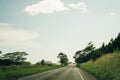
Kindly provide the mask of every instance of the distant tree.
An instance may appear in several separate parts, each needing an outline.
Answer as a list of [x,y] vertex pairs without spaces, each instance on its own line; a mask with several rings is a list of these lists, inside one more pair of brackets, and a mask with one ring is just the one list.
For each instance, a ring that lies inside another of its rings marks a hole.
[[45,64],[45,60],[43,58],[41,61],[41,65],[44,66]]
[[68,60],[67,55],[61,52],[61,53],[58,54],[57,58],[60,58],[60,61],[59,62],[61,63],[61,67],[63,65],[67,65],[68,64]]
[[1,58],[2,50],[1,52],[0,50],[0,60]]
[[48,66],[52,66],[54,64],[50,61],[45,61],[45,65]]
[[2,59],[11,60],[9,61],[18,62],[24,62],[26,59],[26,57],[24,56],[29,55],[25,52],[15,52],[11,53],[7,53],[3,55],[2,54]]
[[31,62],[29,62],[23,61],[25,62],[21,62],[21,65],[31,65]]
[[41,64],[40,60],[39,62],[35,63],[37,65],[41,65]]

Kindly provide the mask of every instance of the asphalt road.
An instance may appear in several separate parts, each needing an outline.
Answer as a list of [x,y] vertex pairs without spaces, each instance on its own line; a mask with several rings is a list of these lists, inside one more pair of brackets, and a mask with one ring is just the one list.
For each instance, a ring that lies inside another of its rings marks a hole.
[[61,68],[48,71],[41,73],[39,73],[34,75],[28,76],[17,80],[99,80],[97,79],[87,72],[74,66],[67,66],[69,67],[65,67]]

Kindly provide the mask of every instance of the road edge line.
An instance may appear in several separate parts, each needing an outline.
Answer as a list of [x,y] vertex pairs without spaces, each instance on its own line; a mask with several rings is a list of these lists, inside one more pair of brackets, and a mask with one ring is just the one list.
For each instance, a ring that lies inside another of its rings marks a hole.
[[79,69],[78,72],[82,80],[84,80],[84,79]]

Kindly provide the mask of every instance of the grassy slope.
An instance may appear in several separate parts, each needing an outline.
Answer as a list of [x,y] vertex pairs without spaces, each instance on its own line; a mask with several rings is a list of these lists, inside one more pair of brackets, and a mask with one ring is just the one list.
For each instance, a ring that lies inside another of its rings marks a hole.
[[18,78],[32,74],[33,74],[45,71],[57,68],[61,67],[56,65],[52,66],[37,66],[33,65],[35,66],[12,66],[4,67],[0,67],[0,80],[14,80]]
[[117,51],[112,54],[108,54],[101,57],[95,61],[89,61],[80,65],[80,67],[95,75],[96,76],[101,80],[120,80],[120,51]]

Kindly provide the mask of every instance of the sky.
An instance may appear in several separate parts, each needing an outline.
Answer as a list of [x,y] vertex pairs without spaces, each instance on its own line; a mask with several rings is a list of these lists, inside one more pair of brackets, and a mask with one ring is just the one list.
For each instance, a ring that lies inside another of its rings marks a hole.
[[107,45],[111,38],[115,38],[118,34],[120,31],[120,0],[0,0],[0,50],[4,53],[14,52],[19,51],[23,51],[28,53],[27,60],[33,63],[35,63],[44,59],[47,61],[51,61],[55,63],[56,63],[60,60],[56,56],[61,52],[65,53],[68,57],[70,59],[68,60],[74,62],[73,57],[76,51],[84,49],[91,40],[93,43],[97,48],[101,46],[104,41]]

